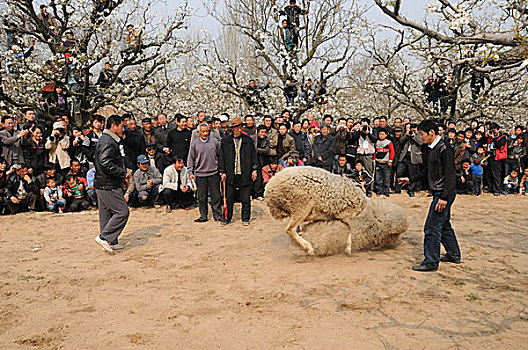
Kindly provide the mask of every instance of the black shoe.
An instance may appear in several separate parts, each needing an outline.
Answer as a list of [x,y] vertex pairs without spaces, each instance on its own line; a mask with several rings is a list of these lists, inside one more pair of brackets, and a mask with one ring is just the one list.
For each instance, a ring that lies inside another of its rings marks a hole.
[[433,195],[434,194],[431,193],[427,194],[427,197],[433,197]]
[[201,217],[193,221],[199,223],[207,222],[207,219],[205,218],[201,218]]
[[441,262],[448,262],[457,264],[461,263],[461,258],[459,257],[457,257],[446,254],[447,255],[443,255],[440,259]]
[[385,197],[390,197],[390,195],[391,194],[387,193],[386,192]]
[[412,266],[412,270],[420,272],[422,272],[437,271],[437,267],[432,266],[428,265],[420,265],[422,264],[418,265]]
[[500,196],[500,193],[496,192],[495,191],[494,196]]
[[408,192],[409,197],[415,197],[414,192]]

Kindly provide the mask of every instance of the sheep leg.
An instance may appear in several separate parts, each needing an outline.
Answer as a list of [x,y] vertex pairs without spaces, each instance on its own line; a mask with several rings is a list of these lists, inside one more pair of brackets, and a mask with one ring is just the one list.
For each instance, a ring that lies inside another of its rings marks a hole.
[[286,233],[296,242],[304,249],[305,249],[308,255],[315,255],[314,250],[312,245],[298,234],[296,228],[307,218],[308,214],[303,217],[299,215],[291,218],[286,229]]
[[349,234],[347,240],[347,244],[345,250],[345,254],[351,256],[352,254],[352,234]]

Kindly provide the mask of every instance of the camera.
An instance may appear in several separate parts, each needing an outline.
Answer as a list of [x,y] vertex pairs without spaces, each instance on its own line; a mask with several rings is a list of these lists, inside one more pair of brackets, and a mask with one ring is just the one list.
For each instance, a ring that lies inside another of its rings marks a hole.
[[55,129],[61,134],[64,134],[65,133],[65,129],[63,128],[59,128]]
[[362,127],[362,131],[364,132],[368,131],[368,127],[369,126],[365,125],[363,126]]

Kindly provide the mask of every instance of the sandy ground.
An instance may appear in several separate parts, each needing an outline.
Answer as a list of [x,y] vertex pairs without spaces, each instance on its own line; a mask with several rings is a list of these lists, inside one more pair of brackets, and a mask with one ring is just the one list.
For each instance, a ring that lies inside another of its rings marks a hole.
[[0,348],[126,349],[134,347],[188,349],[471,349],[519,349],[528,347],[528,241],[526,209],[528,198],[484,196],[480,198],[458,197],[455,203],[453,222],[462,248],[464,264],[442,264],[437,273],[415,273],[409,267],[422,259],[422,228],[430,198],[395,195],[390,198],[407,208],[411,226],[399,245],[389,250],[355,252],[351,258],[343,255],[321,258],[298,257],[292,253],[287,236],[283,232],[286,222],[276,222],[269,215],[265,204],[254,201],[252,226],[245,228],[239,221],[224,228],[213,222],[196,225],[197,210],[165,213],[163,209],[134,210],[121,240],[128,248],[112,255],[103,253],[93,240],[98,232],[97,212],[57,215],[39,213],[0,218]]

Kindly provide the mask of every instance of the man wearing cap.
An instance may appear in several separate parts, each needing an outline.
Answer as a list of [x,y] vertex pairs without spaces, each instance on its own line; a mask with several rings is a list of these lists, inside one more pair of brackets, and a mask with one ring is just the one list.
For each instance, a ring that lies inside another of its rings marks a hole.
[[235,194],[238,193],[242,206],[242,221],[245,226],[249,225],[251,212],[250,191],[251,184],[257,179],[257,173],[259,166],[256,152],[253,140],[249,136],[242,134],[242,128],[244,124],[240,117],[234,117],[231,123],[231,127],[233,134],[223,138],[221,142],[219,156],[219,169],[222,181],[225,182],[225,195],[227,199],[227,215],[222,223],[222,226],[229,223],[232,219]]
[[[202,122],[207,124],[209,129],[209,136],[213,137],[219,141],[222,139],[219,131],[213,128],[213,118],[209,116],[206,116],[203,120]],[[197,129],[192,132],[191,140],[191,144],[196,138],[199,138],[199,133],[198,129]]]
[[199,138],[195,139],[191,144],[187,161],[187,165],[190,181],[196,180],[197,194],[199,205],[200,217],[194,222],[206,222],[208,219],[208,194],[211,199],[211,205],[215,221],[222,221],[220,189],[220,180],[218,174],[218,157],[220,144],[216,138],[209,136],[209,128],[207,124],[203,123],[198,126]]
[[162,182],[162,176],[159,170],[155,167],[149,165],[150,161],[146,155],[140,155],[137,159],[138,168],[133,175],[135,187],[138,193],[138,198],[140,206],[151,206],[158,201],[159,194],[159,187]]
[[[141,124],[142,122],[142,134],[144,141],[145,145],[151,143],[153,143],[157,145],[155,132],[154,132],[152,124],[152,119],[148,117],[142,119]],[[157,149],[162,152],[162,147],[161,149]]]
[[98,244],[107,252],[111,252],[115,249],[122,249],[123,247],[118,242],[118,238],[126,225],[129,215],[129,210],[124,197],[123,186],[123,182],[130,178],[125,169],[124,162],[124,155],[121,151],[120,143],[124,134],[124,124],[120,116],[112,115],[107,120],[106,127],[96,147],[95,164],[96,171],[95,176],[95,186],[99,210],[100,229],[100,233],[95,239]]

